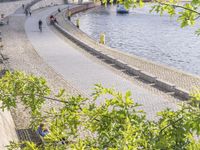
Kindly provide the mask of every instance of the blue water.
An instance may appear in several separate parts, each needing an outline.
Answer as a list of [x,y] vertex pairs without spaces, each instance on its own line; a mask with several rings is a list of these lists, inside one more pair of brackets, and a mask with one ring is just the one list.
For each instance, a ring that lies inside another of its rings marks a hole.
[[150,6],[147,6],[141,9],[137,9],[131,10],[129,14],[125,14],[121,15],[116,13],[115,5],[111,7],[99,7],[89,11],[75,15],[72,19],[74,21],[77,17],[80,18],[80,29],[82,30],[93,38],[99,40],[100,33],[104,32],[106,35],[106,44],[111,47],[151,60],[164,64],[168,66],[171,66],[190,73],[200,75],[200,35],[199,37],[194,34],[195,30],[200,26],[187,27],[182,29],[179,24],[176,20],[176,17],[172,18],[165,14],[164,16],[160,17],[160,15],[153,13],[149,13]]

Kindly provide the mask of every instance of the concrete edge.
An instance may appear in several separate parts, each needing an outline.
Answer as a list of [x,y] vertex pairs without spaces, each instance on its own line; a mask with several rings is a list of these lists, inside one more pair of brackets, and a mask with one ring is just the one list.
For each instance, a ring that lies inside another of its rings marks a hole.
[[[87,51],[88,51],[103,58],[104,59],[111,62],[117,66],[122,69],[124,69],[129,73],[138,76],[143,80],[144,80],[150,83],[154,83],[156,87],[158,87],[168,92],[172,92],[177,96],[187,100],[190,98],[189,93],[189,92],[174,85],[166,81],[164,81],[150,74],[135,67],[129,65],[125,63],[120,60],[114,58],[93,48],[80,40],[73,35],[69,32],[56,23],[53,25],[62,33],[68,38],[72,40],[72,41],[76,43]],[[72,14],[80,12],[80,10],[76,11],[78,12],[72,12],[74,13]],[[90,8],[85,8],[85,5],[84,8],[82,11]],[[54,13],[52,14],[56,15],[59,13]],[[76,7],[80,7],[80,4],[79,6]],[[73,10],[74,11],[74,7]],[[69,9],[70,11],[70,8]]]
[[160,79],[156,79],[155,84],[157,86],[160,88],[162,88],[162,89],[167,91],[170,92],[175,92],[175,85],[168,82],[164,81]]

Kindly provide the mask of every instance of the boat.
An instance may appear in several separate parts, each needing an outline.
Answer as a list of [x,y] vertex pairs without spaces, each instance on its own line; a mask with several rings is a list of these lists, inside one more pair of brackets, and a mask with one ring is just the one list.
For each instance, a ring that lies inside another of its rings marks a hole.
[[120,4],[118,4],[116,9],[117,13],[129,13],[129,10],[124,7],[124,5]]

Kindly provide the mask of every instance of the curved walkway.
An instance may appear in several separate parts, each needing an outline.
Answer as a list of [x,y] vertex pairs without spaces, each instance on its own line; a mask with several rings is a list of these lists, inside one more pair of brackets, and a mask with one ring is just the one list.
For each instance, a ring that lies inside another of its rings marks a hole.
[[[162,95],[157,95],[146,89],[131,82],[131,81],[127,80],[119,75],[114,73],[106,67],[95,62],[85,56],[80,52],[57,36],[54,32],[52,32],[45,21],[47,16],[51,13],[57,10],[58,7],[51,7],[53,8],[44,9],[39,12],[35,12],[32,17],[28,18],[25,25],[25,29],[29,39],[37,52],[42,58],[60,74],[68,81],[74,86],[78,88],[82,91],[87,94],[91,94],[92,89],[96,83],[100,83],[106,87],[114,87],[118,90],[124,92],[128,90],[132,91],[132,96],[135,101],[143,105],[143,109],[147,112],[148,118],[153,118],[158,111],[162,110],[167,107],[174,109],[177,107],[176,103],[166,98]],[[43,20],[43,31],[41,34],[38,29],[38,23],[39,18]]]

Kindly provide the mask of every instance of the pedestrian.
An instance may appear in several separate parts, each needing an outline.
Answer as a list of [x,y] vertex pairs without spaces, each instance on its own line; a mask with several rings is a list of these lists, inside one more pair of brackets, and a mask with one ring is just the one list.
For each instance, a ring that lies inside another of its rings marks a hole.
[[61,12],[60,8],[58,8],[58,12]]
[[46,127],[44,123],[41,123],[38,128],[37,130],[37,134],[38,134],[43,137],[47,135],[49,132],[48,128]]
[[29,13],[30,17],[32,13],[30,10]]
[[23,10],[25,6],[23,3],[22,6]]
[[38,23],[39,29],[41,33],[42,31],[42,24],[43,24],[42,20],[39,20]]
[[25,13],[27,17],[28,15],[28,10],[26,8]]
[[54,23],[57,23],[58,25],[58,22],[55,16],[54,19]]
[[71,11],[68,11],[68,19],[70,22],[71,18]]
[[50,24],[53,24],[54,22],[54,16],[52,14],[50,17]]

